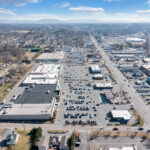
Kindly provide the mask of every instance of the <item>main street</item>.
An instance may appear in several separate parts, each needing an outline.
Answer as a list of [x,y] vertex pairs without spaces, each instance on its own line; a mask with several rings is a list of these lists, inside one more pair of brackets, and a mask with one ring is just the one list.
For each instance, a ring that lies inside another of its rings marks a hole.
[[116,64],[110,60],[109,56],[106,53],[103,48],[99,45],[98,44],[96,40],[95,41],[94,37],[91,37],[91,39],[97,49],[100,53],[100,54],[102,57],[105,63],[105,64],[109,69],[112,74],[115,78],[117,82],[122,89],[123,91],[127,92],[127,94],[130,99],[130,100],[134,107],[140,115],[144,121],[146,126],[147,126],[147,129],[150,124],[150,111],[148,107],[144,102],[141,97],[140,97],[138,93],[137,94],[133,86],[131,85],[130,84],[124,76],[119,70],[116,66]]

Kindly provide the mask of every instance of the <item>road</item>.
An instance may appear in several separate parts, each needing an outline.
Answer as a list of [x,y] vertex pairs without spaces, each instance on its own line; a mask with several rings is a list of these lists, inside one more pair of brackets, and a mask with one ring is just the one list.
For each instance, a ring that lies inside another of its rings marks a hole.
[[122,89],[123,91],[127,92],[127,95],[132,98],[130,100],[134,107],[143,119],[145,123],[146,126],[150,125],[150,109],[148,107],[141,98],[138,93],[137,94],[133,86],[128,82],[124,76],[116,66],[116,64],[110,60],[109,56],[106,53],[103,48],[99,45],[98,44],[96,40],[91,35],[91,39],[94,44],[102,57],[104,61],[106,66],[108,67],[112,74],[115,78],[117,81],[117,82]]

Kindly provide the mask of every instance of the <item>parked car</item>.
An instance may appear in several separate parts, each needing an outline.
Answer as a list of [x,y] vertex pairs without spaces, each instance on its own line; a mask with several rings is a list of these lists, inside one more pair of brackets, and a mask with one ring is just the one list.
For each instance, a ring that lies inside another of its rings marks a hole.
[[111,130],[115,130],[113,131],[118,130],[120,129],[116,127],[115,127]]

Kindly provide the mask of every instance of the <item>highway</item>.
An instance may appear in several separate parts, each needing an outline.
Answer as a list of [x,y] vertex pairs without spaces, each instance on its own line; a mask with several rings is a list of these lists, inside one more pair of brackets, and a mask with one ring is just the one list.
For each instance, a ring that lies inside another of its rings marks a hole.
[[103,48],[99,45],[98,44],[96,40],[91,35],[91,39],[94,44],[102,57],[104,61],[106,66],[108,67],[112,74],[115,78],[117,82],[122,89],[123,91],[127,92],[128,97],[130,97],[130,101],[133,105],[134,107],[140,115],[144,121],[146,128],[147,126],[147,129],[150,124],[150,111],[148,107],[144,102],[142,99],[132,86],[127,80],[124,76],[116,66],[116,64],[110,60],[109,56],[106,53]]

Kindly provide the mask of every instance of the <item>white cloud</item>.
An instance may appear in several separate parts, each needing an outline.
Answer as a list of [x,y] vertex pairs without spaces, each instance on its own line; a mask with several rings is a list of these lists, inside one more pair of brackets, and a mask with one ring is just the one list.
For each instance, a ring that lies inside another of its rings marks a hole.
[[150,9],[146,10],[137,10],[137,13],[140,14],[150,14]]
[[68,2],[62,2],[64,3],[60,4],[60,8],[65,8],[70,6],[70,3]]
[[[36,21],[44,19],[55,19],[60,20],[60,17],[59,17],[54,14],[47,14],[41,13],[39,14],[28,14],[18,15],[18,14],[10,16],[9,18],[9,16],[5,17],[0,17],[0,20],[5,19],[5,20],[16,21]],[[1,11],[0,14],[1,16]]]
[[36,3],[40,0],[0,0],[0,4],[1,3],[5,4],[8,5],[6,4],[13,5],[20,7],[26,5],[28,3]]
[[103,13],[104,11],[104,9],[102,8],[88,7],[82,6],[78,6],[80,7],[70,7],[69,10],[79,12],[98,12]]
[[150,0],[148,0],[147,3],[148,4],[150,5]]
[[1,17],[10,16],[15,16],[16,15],[14,11],[8,9],[2,8],[0,8],[0,19]]
[[58,19],[59,21],[59,17],[53,14],[25,14],[23,15],[19,15],[14,18],[17,20],[30,20],[34,21],[42,19]]

